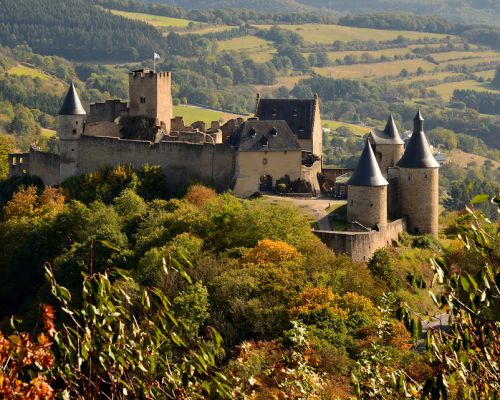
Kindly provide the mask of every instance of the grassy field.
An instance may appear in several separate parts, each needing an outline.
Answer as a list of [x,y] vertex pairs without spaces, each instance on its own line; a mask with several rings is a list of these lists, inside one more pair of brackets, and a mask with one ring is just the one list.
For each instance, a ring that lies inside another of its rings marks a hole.
[[232,118],[239,116],[239,115],[227,113],[199,107],[187,105],[178,105],[173,107],[173,116],[183,116],[185,124],[190,124],[196,121],[203,121],[209,123],[212,121],[217,121],[221,120],[225,121]]
[[496,71],[496,70],[492,69],[494,70],[488,70],[474,73],[476,76],[481,77],[485,79],[492,79],[495,77]]
[[403,60],[387,62],[377,63],[362,64],[344,65],[324,67],[317,67],[313,69],[320,75],[336,78],[347,78],[351,79],[368,78],[374,78],[386,76],[397,76],[404,69],[411,73],[416,72],[419,67],[422,67],[425,71],[433,70],[436,66],[433,64],[422,59],[417,59],[413,60]]
[[445,62],[440,64],[442,66],[446,64],[447,65],[466,65],[470,66],[475,65],[482,63],[487,63],[494,62],[500,65],[500,53],[494,53],[497,55],[483,57],[479,58],[470,59],[466,59],[450,61]]
[[448,101],[451,99],[454,90],[459,89],[466,89],[478,91],[483,92],[488,91],[498,93],[500,94],[500,90],[495,89],[486,83],[482,83],[472,80],[465,80],[465,81],[445,83],[438,85],[432,87],[442,98]]
[[16,65],[18,66],[11,67],[8,71],[9,75],[25,76],[29,76],[33,78],[37,77],[43,80],[51,79],[50,77],[43,72],[38,70],[39,69],[29,67],[22,65]]
[[[327,52],[328,57],[332,62],[338,59],[342,60],[345,56],[357,56],[359,59],[365,53],[377,58],[383,55],[389,57],[393,57],[396,55],[404,55],[412,52],[409,48],[392,48],[390,49],[386,49],[370,51],[333,51]],[[311,53],[304,53],[305,57]]]
[[449,52],[437,53],[431,55],[435,60],[439,62],[461,60],[475,58],[498,57],[498,53],[494,51],[453,51]]
[[219,50],[228,50],[226,51],[235,50],[239,51],[241,50],[252,53],[255,52],[269,52],[273,51],[273,49],[270,42],[260,38],[253,36],[249,35],[221,41],[218,40]]
[[[464,152],[458,149],[456,149],[446,154],[447,161],[452,162],[462,167],[466,167],[470,162],[476,162],[478,166],[482,166],[486,160],[490,159],[481,156],[469,153]],[[500,163],[493,160],[489,160],[493,163],[493,168],[500,168]]]
[[125,17],[130,19],[139,20],[147,23],[156,27],[173,27],[186,28],[191,21],[184,19],[153,15],[141,13],[121,11],[115,10],[110,10],[113,14]]
[[340,128],[338,127],[344,126],[348,128],[355,134],[360,136],[364,136],[366,134],[370,132],[371,128],[367,126],[357,125],[339,121],[331,120],[322,120],[322,126],[326,128],[329,128],[334,130]]
[[[306,24],[302,25],[280,25],[281,28],[293,31],[303,37],[306,43],[315,44],[319,44],[332,43],[337,40],[344,41],[354,41],[352,40],[368,41],[372,40],[379,41],[385,41],[394,39],[401,35],[412,40],[418,39],[426,37],[436,39],[444,38],[448,35],[408,31],[390,30],[382,30],[363,28],[359,28],[335,25],[317,24]],[[272,25],[260,25],[259,27],[265,29],[270,28]]]

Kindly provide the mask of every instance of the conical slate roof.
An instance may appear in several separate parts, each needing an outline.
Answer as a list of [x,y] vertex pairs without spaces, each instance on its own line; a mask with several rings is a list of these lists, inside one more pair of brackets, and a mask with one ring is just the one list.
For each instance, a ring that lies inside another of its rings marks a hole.
[[382,174],[370,144],[368,140],[367,140],[355,170],[353,174],[347,183],[348,185],[359,186],[385,186],[389,184]]
[[85,115],[86,113],[82,105],[73,82],[71,82],[70,86],[61,108],[58,114],[61,115]]
[[386,126],[383,131],[375,130],[371,131],[372,137],[376,144],[404,144],[404,143],[400,136],[392,114],[390,114]]
[[409,141],[405,151],[402,157],[398,163],[398,166],[404,168],[438,168],[439,164],[435,159],[432,153],[423,129],[423,122],[424,120],[419,109],[414,119],[414,131]]

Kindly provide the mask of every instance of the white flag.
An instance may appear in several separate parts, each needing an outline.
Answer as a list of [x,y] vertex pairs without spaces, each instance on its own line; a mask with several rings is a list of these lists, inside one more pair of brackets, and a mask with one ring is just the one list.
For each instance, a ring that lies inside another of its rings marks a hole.
[[160,59],[160,55],[158,53],[154,52],[154,60]]

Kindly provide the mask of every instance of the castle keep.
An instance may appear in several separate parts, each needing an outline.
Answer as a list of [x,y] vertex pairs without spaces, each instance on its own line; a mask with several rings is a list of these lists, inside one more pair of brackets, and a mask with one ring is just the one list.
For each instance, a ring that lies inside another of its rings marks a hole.
[[57,144],[52,152],[45,152],[31,145],[29,152],[9,154],[10,176],[26,174],[40,177],[46,186],[57,186],[70,177],[118,165],[129,165],[138,169],[146,164],[160,166],[167,179],[170,191],[175,193],[192,178],[222,191],[232,189],[237,196],[247,197],[258,191],[268,192],[283,187],[288,191],[315,194],[324,189],[324,181],[321,185],[317,177],[335,174],[335,188],[343,180],[342,193],[347,193],[346,215],[348,227],[341,231],[314,231],[334,251],[350,254],[354,260],[367,260],[377,248],[388,245],[407,229],[410,233],[438,235],[438,191],[439,165],[433,156],[423,130],[424,119],[419,111],[415,117],[413,133],[405,150],[392,114],[383,130],[374,130],[369,133],[356,169],[352,172],[346,169],[328,170],[322,168],[322,130],[318,95],[311,99],[264,99],[257,95],[255,116],[245,120],[241,118],[231,119],[222,125],[215,121],[208,126],[202,120],[186,126],[182,117],[172,116],[171,73],[142,69],[129,73],[129,103],[113,100],[91,104],[88,116],[80,101],[75,87],[72,82],[57,117]]

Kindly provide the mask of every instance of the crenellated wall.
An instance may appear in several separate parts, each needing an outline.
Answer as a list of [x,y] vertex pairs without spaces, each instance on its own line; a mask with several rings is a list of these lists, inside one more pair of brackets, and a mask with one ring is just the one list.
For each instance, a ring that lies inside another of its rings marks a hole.
[[366,232],[325,231],[317,230],[314,232],[326,246],[333,250],[336,253],[344,253],[349,255],[353,261],[367,261],[377,249],[391,245],[393,241],[398,240],[399,234],[406,230],[406,223],[405,219],[399,219],[389,223],[378,231],[374,230]]
[[157,144],[152,144],[148,141],[132,140],[126,140],[110,137],[93,137],[82,135],[80,142],[80,155],[78,173],[88,173],[103,167],[124,164],[139,168],[146,164],[160,166],[166,176],[170,191],[176,193],[186,183],[189,178],[197,179],[221,191],[232,187],[235,167],[234,153],[229,145],[223,144],[216,144],[176,142],[168,142],[164,141]]

